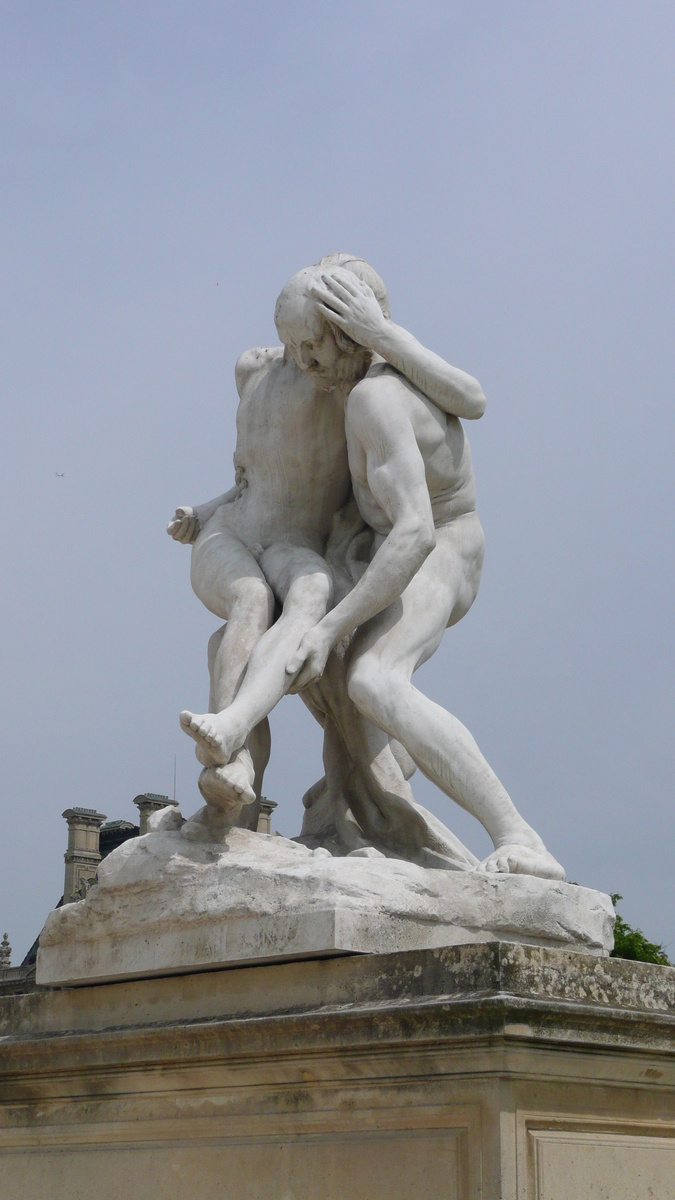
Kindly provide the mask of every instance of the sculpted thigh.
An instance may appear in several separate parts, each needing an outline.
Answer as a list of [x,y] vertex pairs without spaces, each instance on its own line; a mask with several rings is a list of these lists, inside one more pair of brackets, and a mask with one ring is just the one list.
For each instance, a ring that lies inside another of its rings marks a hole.
[[285,608],[309,605],[313,612],[317,607],[323,615],[332,600],[333,584],[331,571],[324,559],[312,549],[286,544],[276,544],[266,549],[260,559],[260,564],[277,600]]
[[269,609],[271,618],[271,594],[263,573],[256,560],[246,546],[231,530],[222,518],[220,508],[202,529],[192,548],[191,580],[194,591],[208,609],[223,620],[229,618],[234,605],[248,601]]
[[436,530],[437,544],[400,598],[356,633],[350,655],[353,667],[368,656],[379,669],[402,672],[407,678],[436,652],[447,626],[457,622],[468,611],[477,593],[482,563],[482,530],[476,516],[475,522],[462,520]]

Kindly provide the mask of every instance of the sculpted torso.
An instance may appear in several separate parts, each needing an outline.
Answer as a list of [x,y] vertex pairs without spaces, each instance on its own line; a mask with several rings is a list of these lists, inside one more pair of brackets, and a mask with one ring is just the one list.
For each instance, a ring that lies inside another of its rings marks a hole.
[[349,497],[351,486],[345,437],[344,394],[340,387],[331,392],[321,390],[306,372],[301,371],[289,354],[285,356],[283,347],[248,350],[237,362],[236,379],[240,400],[237,416],[237,441],[234,459],[241,494],[235,501],[223,507],[220,514],[237,536],[254,550],[278,543],[309,547],[322,554],[332,518]]
[[[365,384],[377,379],[381,402],[388,407],[392,418],[404,416],[411,429],[423,462],[434,522],[437,528],[465,514],[475,512],[476,504],[475,484],[469,443],[459,418],[442,411],[399,373],[385,364],[378,364],[370,368]],[[386,536],[392,528],[392,522],[373,495],[367,476],[367,456],[361,434],[364,423],[368,424],[372,389],[357,384],[347,401],[345,419],[349,463],[356,500],[363,519],[381,536]]]
[[[241,403],[237,415],[237,440],[234,462],[242,490],[239,498],[221,511],[232,531],[255,550],[280,542],[310,547],[322,553],[333,516],[349,498],[351,483],[363,518],[379,535],[387,535],[392,524],[368,488],[365,452],[354,430],[354,409],[363,408],[362,391],[357,384],[345,408],[343,388],[326,393],[279,348],[248,350],[237,363],[236,380]],[[459,419],[443,412],[394,369],[379,363],[369,370],[367,379],[379,378],[380,388],[396,408],[405,410],[423,460],[435,523],[438,527],[476,508],[475,487],[469,443]]]

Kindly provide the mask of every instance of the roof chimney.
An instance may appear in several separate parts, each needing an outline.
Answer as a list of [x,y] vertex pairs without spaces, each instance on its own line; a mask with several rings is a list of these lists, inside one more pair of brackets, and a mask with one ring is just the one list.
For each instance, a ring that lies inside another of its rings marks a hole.
[[93,809],[74,807],[64,811],[62,815],[68,822],[68,846],[65,856],[64,904],[83,898],[95,875],[101,856],[99,852],[99,836],[101,824],[106,820],[106,816]]
[[135,797],[134,804],[138,807],[140,815],[139,821],[140,833],[140,837],[148,832],[147,823],[150,816],[155,812],[167,806],[177,806],[177,801],[171,799],[166,795],[150,793],[144,793]]
[[277,808],[277,803],[266,798],[268,797],[260,796],[260,808],[257,825],[257,832],[268,834],[272,832],[271,826],[272,812]]

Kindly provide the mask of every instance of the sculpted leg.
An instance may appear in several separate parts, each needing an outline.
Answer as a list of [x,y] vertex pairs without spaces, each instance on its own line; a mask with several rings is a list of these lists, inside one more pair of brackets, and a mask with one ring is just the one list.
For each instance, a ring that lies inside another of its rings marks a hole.
[[338,840],[353,851],[357,843],[350,845],[349,826],[361,832],[366,844],[421,865],[463,870],[474,869],[478,861],[443,823],[416,802],[407,780],[416,767],[405,749],[361,713],[349,698],[347,687],[347,661],[334,654],[329,658],[322,678],[300,693],[312,711],[317,709],[324,714],[326,736],[324,746],[325,780],[320,796],[310,794],[309,800],[320,800],[320,809],[310,815],[302,834],[311,829],[337,814]]
[[[263,777],[269,761],[271,745],[270,741],[269,722],[266,718],[252,730],[244,745],[224,767],[217,767],[215,789],[221,799],[230,800],[235,803],[238,799],[247,805],[236,824],[247,829],[256,829],[259,815],[259,799],[262,795]],[[227,660],[221,665],[226,670],[219,670],[221,662],[220,652],[228,625],[222,625],[209,639],[209,713],[218,713],[217,705],[229,696],[234,700],[235,688],[225,689]],[[215,767],[207,753],[197,744],[195,753],[205,767]]]
[[564,879],[564,871],[545,848],[541,839],[518,813],[510,797],[481,752],[471,734],[458,719],[422,694],[411,682],[412,673],[433,654],[440,643],[445,626],[458,620],[472,600],[463,593],[463,569],[451,531],[440,530],[436,547],[397,603],[369,623],[355,638],[349,677],[349,695],[362,713],[403,744],[415,763],[439,788],[484,824],[494,843],[495,851],[479,868],[487,871],[521,873]]
[[225,523],[223,509],[219,509],[206,525],[195,542],[192,552],[191,580],[194,591],[207,609],[228,623],[212,638],[209,649],[209,663],[211,682],[211,706],[217,711],[231,703],[243,677],[252,649],[272,623],[274,611],[274,597],[263,572],[248,549]]
[[[271,622],[274,609],[274,597],[256,561],[245,546],[227,527],[219,509],[204,528],[193,548],[191,577],[194,590],[208,609],[228,621],[210,638],[208,652],[210,684],[209,710],[214,713],[231,702],[240,686],[251,651]],[[212,769],[202,773],[200,787],[209,803],[251,804],[259,793],[263,773],[269,758],[269,728],[252,735],[250,746],[242,746],[231,762],[223,765],[209,753],[206,746],[197,742],[196,755],[205,768],[218,768],[216,775]]]
[[246,741],[251,730],[268,715],[290,687],[292,679],[286,672],[286,664],[307,631],[322,618],[329,606],[332,594],[332,581],[329,568],[319,555],[308,549],[289,546],[277,546],[269,549],[261,558],[263,570],[283,608],[281,616],[256,644],[250,656],[244,678],[232,703],[216,715],[181,713],[181,723],[186,732],[190,733],[215,763],[228,763],[231,757]]

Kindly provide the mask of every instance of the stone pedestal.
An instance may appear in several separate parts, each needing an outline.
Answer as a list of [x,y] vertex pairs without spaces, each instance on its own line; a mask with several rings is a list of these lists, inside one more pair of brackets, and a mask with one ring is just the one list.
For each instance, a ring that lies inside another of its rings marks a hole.
[[101,863],[96,882],[82,902],[68,904],[51,913],[41,934],[37,963],[37,983],[48,985],[88,984],[270,960],[307,958],[351,952],[375,954],[503,939],[606,956],[613,943],[614,912],[610,897],[591,889],[530,876],[429,869],[381,855],[334,858],[324,849],[312,850],[289,839],[233,828],[220,843],[204,841],[204,827],[168,810],[160,819],[173,825],[127,841]]
[[675,1200],[675,970],[538,947],[491,942],[440,949],[291,962],[37,992],[0,1001],[0,1192],[4,1200],[85,1200],[382,1200]]

